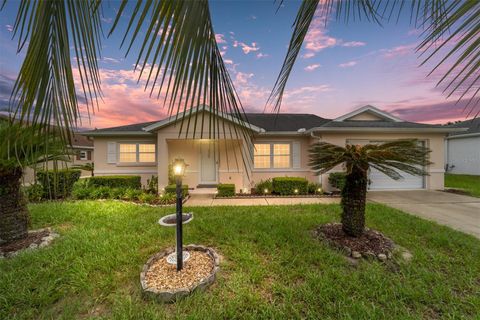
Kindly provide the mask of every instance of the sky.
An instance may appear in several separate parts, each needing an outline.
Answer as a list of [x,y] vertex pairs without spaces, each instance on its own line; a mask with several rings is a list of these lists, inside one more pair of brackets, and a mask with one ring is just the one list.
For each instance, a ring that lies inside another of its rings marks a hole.
[[[462,103],[457,103],[457,97],[447,98],[435,84],[442,72],[427,76],[433,64],[420,66],[421,58],[415,51],[421,32],[409,23],[408,17],[404,16],[397,23],[393,22],[380,26],[369,21],[352,21],[348,23],[331,20],[326,26],[319,18],[313,21],[301,52],[290,78],[280,113],[311,113],[326,118],[334,118],[365,105],[370,104],[406,120],[427,123],[441,123],[468,119]],[[264,112],[265,103],[273,86],[284,59],[292,31],[292,26],[300,1],[285,1],[279,11],[272,1],[210,1],[210,8],[218,45],[246,112]],[[99,63],[102,82],[103,98],[94,114],[83,113],[81,128],[101,128],[157,120],[165,117],[167,112],[160,100],[150,96],[144,89],[145,79],[138,81],[138,72],[132,71],[136,56],[132,53],[125,57],[126,48],[119,48],[131,7],[120,22],[120,28],[110,37],[102,39],[102,55]],[[14,82],[20,69],[25,52],[16,53],[17,39],[12,40],[12,29],[15,19],[18,3],[10,0],[0,14],[0,111],[8,110],[8,100]],[[119,6],[119,1],[104,1],[102,22],[105,30],[109,30]]]

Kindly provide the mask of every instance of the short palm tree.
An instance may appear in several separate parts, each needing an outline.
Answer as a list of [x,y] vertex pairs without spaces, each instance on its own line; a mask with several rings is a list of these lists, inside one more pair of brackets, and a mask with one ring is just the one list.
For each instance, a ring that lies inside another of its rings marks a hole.
[[399,171],[414,175],[428,175],[423,168],[431,162],[428,161],[430,150],[426,147],[420,144],[415,140],[397,140],[380,144],[354,145],[339,146],[323,142],[315,143],[310,150],[310,167],[318,174],[323,174],[340,165],[344,166],[346,174],[345,185],[342,190],[342,198],[341,202],[342,210],[341,220],[343,231],[350,236],[358,237],[363,233],[365,224],[365,209],[368,180],[368,173],[370,168],[376,169],[395,180],[403,178]]
[[43,164],[54,160],[63,161],[67,160],[60,143],[52,138],[46,142],[43,136],[36,134],[36,128],[29,126],[23,126],[17,123],[10,123],[2,120],[0,123],[0,136],[2,139],[0,146],[0,243],[8,242],[27,237],[29,216],[25,201],[20,186],[24,168],[30,166],[34,166],[38,164]]

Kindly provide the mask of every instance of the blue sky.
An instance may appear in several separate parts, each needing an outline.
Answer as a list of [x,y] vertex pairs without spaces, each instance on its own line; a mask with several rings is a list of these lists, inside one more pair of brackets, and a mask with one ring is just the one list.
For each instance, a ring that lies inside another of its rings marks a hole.
[[[407,17],[402,17],[398,23],[390,23],[382,26],[366,21],[348,23],[331,21],[326,26],[317,18],[312,25],[289,82],[281,112],[312,113],[328,118],[334,118],[365,104],[371,104],[408,120],[432,123],[443,123],[450,120],[464,120],[466,116],[461,105],[455,105],[456,98],[447,99],[435,85],[438,74],[426,79],[430,66],[418,67],[420,61],[414,51],[420,32],[410,25]],[[282,65],[291,33],[291,27],[300,3],[296,1],[286,1],[283,7],[276,13],[276,7],[272,1],[211,1],[210,6],[218,44],[246,111],[263,113],[265,102]],[[99,108],[90,119],[84,118],[83,127],[102,127],[155,120],[164,117],[166,112],[160,100],[150,98],[136,82],[137,74],[133,73],[134,54],[124,58],[125,49],[118,49],[127,18],[122,20],[122,24],[113,36],[103,40],[101,67],[104,99]],[[16,54],[16,42],[11,40],[11,29],[14,22],[17,3],[11,0],[0,14],[0,41],[1,45],[0,66],[0,109],[6,109],[9,92],[23,60],[23,53]],[[104,5],[104,29],[109,30],[119,5],[118,1],[106,1]]]

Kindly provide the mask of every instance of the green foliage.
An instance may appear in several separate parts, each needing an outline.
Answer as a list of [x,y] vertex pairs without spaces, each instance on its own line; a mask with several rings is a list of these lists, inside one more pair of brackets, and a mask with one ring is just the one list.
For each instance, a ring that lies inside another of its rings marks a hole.
[[323,192],[323,190],[320,184],[316,183],[308,183],[308,194],[322,194]]
[[158,194],[158,176],[156,176],[152,175],[151,179],[147,179],[147,185],[145,190],[147,193],[156,194],[154,195]]
[[122,199],[122,198],[125,193],[125,188],[110,188],[109,194],[109,198],[112,199]]
[[472,196],[476,197],[480,197],[480,175],[469,175],[449,174],[445,174],[445,187],[454,188],[458,188],[463,190],[468,193]]
[[217,196],[222,197],[231,197],[235,196],[235,184],[218,184],[217,189]]
[[141,177],[133,175],[116,175],[114,176],[97,176],[88,178],[87,181],[89,187],[104,187],[102,186],[113,188],[128,188],[141,190]]
[[260,182],[256,183],[254,187],[255,193],[258,194],[271,194],[273,189],[271,178],[266,180],[260,180]]
[[143,193],[138,196],[138,200],[143,203],[146,203],[151,204],[155,203],[157,199],[157,195],[149,193]]
[[[166,194],[170,193],[172,194],[176,194],[176,186],[174,183],[173,185],[169,185],[164,188],[164,190]],[[183,197],[186,197],[188,194],[188,185],[182,185],[182,191]]]
[[91,176],[94,176],[94,164],[93,162],[91,163],[77,164],[72,166],[73,169],[77,169],[81,170],[88,171],[91,173]]
[[142,193],[142,191],[137,189],[126,188],[124,193],[122,199],[130,201],[133,201],[138,200],[139,197]]
[[342,190],[345,185],[346,178],[346,174],[343,172],[333,172],[329,174],[328,179],[329,183],[331,186],[340,190]]
[[32,185],[24,187],[23,186],[23,191],[26,198],[29,202],[38,202],[42,200],[44,192],[43,191],[43,187],[39,184],[32,184]]
[[105,186],[101,187],[94,187],[96,188],[90,187],[89,189],[91,190],[90,195],[90,199],[108,199],[110,195],[110,188]]
[[165,204],[175,203],[176,199],[176,195],[171,193],[164,193],[159,196],[160,203]]
[[37,181],[42,185],[43,189],[43,197],[51,199],[63,199],[68,198],[71,194],[74,183],[79,180],[81,174],[81,170],[64,169],[55,171],[54,170],[44,171],[37,171]]
[[72,197],[75,199],[81,200],[86,199],[91,199],[91,196],[90,196],[93,190],[93,188],[90,188],[85,185],[85,183],[80,183],[76,182],[74,186],[72,192]]
[[305,178],[297,177],[276,177],[272,179],[273,193],[283,195],[308,194],[308,182]]

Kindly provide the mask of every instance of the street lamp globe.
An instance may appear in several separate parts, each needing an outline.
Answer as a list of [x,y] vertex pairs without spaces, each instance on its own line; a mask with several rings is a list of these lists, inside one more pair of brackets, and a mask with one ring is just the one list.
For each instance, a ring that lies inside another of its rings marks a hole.
[[183,159],[176,159],[173,164],[173,173],[176,177],[180,177],[184,175],[185,169],[185,163]]

